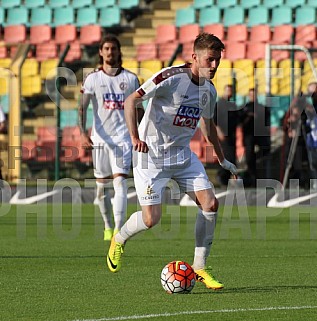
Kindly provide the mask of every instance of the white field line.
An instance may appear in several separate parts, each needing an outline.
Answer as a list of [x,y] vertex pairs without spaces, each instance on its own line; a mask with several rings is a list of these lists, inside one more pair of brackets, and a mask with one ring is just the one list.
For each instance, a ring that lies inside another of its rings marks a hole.
[[217,313],[232,313],[247,312],[266,311],[289,310],[317,309],[317,306],[278,306],[276,307],[250,308],[230,309],[213,310],[199,311],[182,311],[175,313],[151,314],[143,315],[121,316],[109,318],[93,319],[78,319],[72,321],[115,321],[134,320],[138,320],[150,318],[166,317],[170,317],[184,315],[212,314]]

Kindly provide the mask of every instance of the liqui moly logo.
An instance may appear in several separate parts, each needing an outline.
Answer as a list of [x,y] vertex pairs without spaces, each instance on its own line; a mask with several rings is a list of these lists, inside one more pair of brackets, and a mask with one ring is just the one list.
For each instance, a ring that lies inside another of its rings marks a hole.
[[183,127],[188,127],[194,129],[197,127],[202,111],[203,110],[197,107],[181,106],[180,106],[174,119],[173,125]]
[[124,109],[124,94],[106,93],[104,95],[103,93],[104,103],[104,108],[107,109]]

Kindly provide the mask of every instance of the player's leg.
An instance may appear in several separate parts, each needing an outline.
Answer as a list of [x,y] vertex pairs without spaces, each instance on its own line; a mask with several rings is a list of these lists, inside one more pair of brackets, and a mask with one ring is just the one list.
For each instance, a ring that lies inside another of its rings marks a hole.
[[96,178],[97,191],[96,192],[96,203],[98,206],[102,217],[104,222],[104,240],[111,240],[113,234],[112,221],[111,223],[112,213],[112,206],[109,191],[108,189],[109,179],[107,179],[111,174],[111,170],[109,165],[109,161],[103,145],[97,145],[93,150],[92,156],[93,160],[94,170],[94,175]]
[[204,168],[204,167],[194,154],[191,160],[191,165],[185,170],[181,174],[185,180],[181,179],[179,181],[182,189],[185,189],[188,195],[195,201],[199,208],[196,220],[195,233],[195,251],[194,255],[193,268],[196,272],[197,280],[203,282],[208,288],[219,289],[224,286],[214,278],[206,268],[206,262],[211,250],[217,218],[218,205],[218,201],[215,196],[213,191],[213,187],[209,180]]
[[162,179],[156,179],[157,175],[161,172],[155,168],[141,169],[143,168],[134,167],[134,178],[136,190],[140,204],[142,208],[142,211],[138,211],[132,214],[116,235],[112,239],[107,257],[107,264],[110,271],[115,272],[119,271],[121,267],[121,257],[123,253],[125,243],[132,237],[137,234],[150,228],[158,223],[161,217],[161,194],[170,178]]
[[113,203],[114,227],[114,232],[117,232],[123,225],[126,219],[127,205],[127,193],[128,189],[127,184],[127,178],[130,171],[132,158],[131,151],[131,147],[129,142],[122,142],[121,146],[107,146],[107,151],[113,175],[113,179],[114,195]]

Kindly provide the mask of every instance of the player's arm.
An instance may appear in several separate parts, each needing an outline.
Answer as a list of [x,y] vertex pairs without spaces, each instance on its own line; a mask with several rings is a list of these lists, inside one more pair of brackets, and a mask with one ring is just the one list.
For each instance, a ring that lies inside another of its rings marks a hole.
[[216,153],[219,163],[223,168],[229,171],[234,175],[237,175],[237,170],[236,166],[227,160],[225,158],[217,133],[217,129],[213,119],[203,118],[202,117],[200,124],[202,133],[204,136],[208,144],[213,145],[215,153]]
[[81,137],[82,147],[88,149],[92,148],[93,143],[88,135],[86,128],[87,112],[88,107],[90,102],[90,94],[87,94],[81,93],[78,108],[78,124],[80,129]]
[[136,106],[141,103],[141,96],[138,92],[134,92],[130,95],[129,95],[125,101],[124,108],[124,112],[127,125],[131,138],[132,144],[135,150],[139,152],[143,152],[147,153],[148,151],[148,147],[146,143],[146,142],[140,140],[139,137],[137,125],[137,110]]

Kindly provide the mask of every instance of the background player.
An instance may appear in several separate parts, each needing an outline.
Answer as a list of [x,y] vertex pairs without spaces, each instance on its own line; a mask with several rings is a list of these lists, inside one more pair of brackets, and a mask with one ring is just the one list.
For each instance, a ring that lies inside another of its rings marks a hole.
[[[99,49],[100,63],[102,66],[88,75],[84,81],[82,87],[82,94],[79,109],[79,125],[81,129],[81,137],[82,147],[88,149],[93,148],[93,154],[94,176],[96,177],[97,191],[97,200],[101,214],[103,218],[105,227],[104,234],[104,240],[110,240],[114,232],[118,231],[124,223],[125,219],[127,204],[127,186],[126,179],[131,167],[131,142],[124,116],[124,102],[126,98],[139,87],[139,82],[136,75],[122,67],[122,58],[120,42],[114,35],[107,35],[100,44]],[[86,119],[87,111],[90,101],[92,101],[93,111],[93,124],[91,137],[87,134],[86,125]],[[111,217],[112,207],[109,193],[105,186],[113,174],[114,200],[113,204],[114,226],[114,231],[112,226]],[[140,117],[143,113],[143,109],[139,109]]]
[[[138,233],[152,227],[159,222],[162,214],[161,197],[166,185],[170,179],[174,179],[185,192],[196,202],[200,209],[196,220],[196,243],[193,267],[196,273],[197,280],[205,283],[208,288],[219,289],[224,286],[206,271],[206,260],[209,254],[213,238],[217,215],[218,203],[203,165],[189,147],[190,140],[194,134],[199,121],[202,116],[208,132],[207,142],[213,145],[220,164],[226,169],[236,174],[236,167],[225,159],[218,139],[215,125],[212,119],[216,100],[216,89],[210,81],[214,76],[219,65],[224,44],[215,36],[204,32],[198,36],[194,43],[193,63],[181,66],[165,68],[147,81],[135,92],[127,98],[125,105],[125,115],[134,148],[137,153],[137,164],[134,164],[134,179],[139,201],[143,210],[133,213],[118,233],[113,237],[107,257],[108,268],[113,272],[117,272],[121,266],[121,257],[127,240]],[[150,99],[145,114],[138,131],[136,119],[135,106],[140,99]]]

